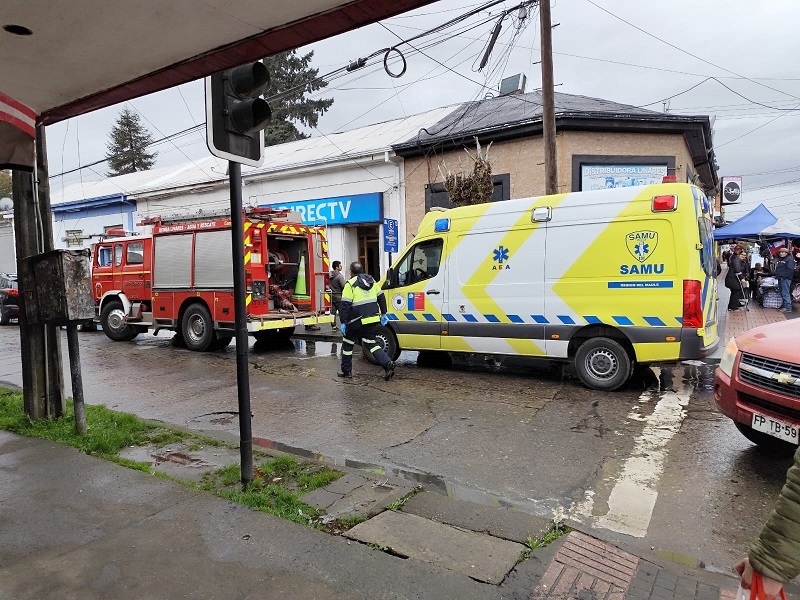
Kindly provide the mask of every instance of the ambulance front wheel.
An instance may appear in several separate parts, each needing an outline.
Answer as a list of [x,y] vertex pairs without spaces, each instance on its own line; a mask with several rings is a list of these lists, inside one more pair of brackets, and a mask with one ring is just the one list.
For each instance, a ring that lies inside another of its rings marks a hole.
[[115,300],[106,303],[101,312],[101,325],[104,332],[109,338],[115,341],[129,341],[135,338],[139,334],[139,330],[134,326],[127,324],[124,310],[122,302]]
[[579,377],[584,384],[593,389],[609,391],[616,390],[627,382],[631,375],[633,362],[625,349],[619,342],[608,338],[601,337],[590,339],[583,343],[578,349],[574,359],[575,367]]
[[[394,334],[389,328],[380,325],[375,328],[374,333],[376,343],[381,346],[388,355],[391,360],[397,360],[400,355],[400,349]],[[368,362],[373,364],[377,364],[377,362],[367,346],[362,343],[362,353]]]

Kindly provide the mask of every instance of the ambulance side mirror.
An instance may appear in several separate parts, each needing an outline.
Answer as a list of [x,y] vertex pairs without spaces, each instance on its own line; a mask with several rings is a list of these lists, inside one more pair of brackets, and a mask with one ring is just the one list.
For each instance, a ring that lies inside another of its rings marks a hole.
[[392,287],[394,278],[394,271],[392,267],[389,267],[386,272],[386,277],[381,289],[388,289]]
[[532,222],[549,222],[552,218],[552,207],[548,206],[544,207],[538,207],[533,209],[532,216]]

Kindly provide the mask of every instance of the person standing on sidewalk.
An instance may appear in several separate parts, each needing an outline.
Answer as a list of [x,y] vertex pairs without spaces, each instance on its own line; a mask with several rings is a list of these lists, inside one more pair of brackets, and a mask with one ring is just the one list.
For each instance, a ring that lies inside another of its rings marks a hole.
[[792,300],[790,292],[790,288],[795,270],[795,260],[790,254],[788,248],[782,247],[779,251],[779,258],[776,264],[775,270],[775,274],[779,282],[779,287],[783,302],[782,308],[780,310],[784,312],[792,312]]
[[764,586],[764,591],[768,599],[776,598],[784,584],[800,574],[800,447],[794,455],[794,465],[788,470],[787,478],[774,508],[758,539],[751,545],[748,556],[734,567],[741,577],[741,586],[745,589],[750,589],[754,571],[761,574]]
[[728,264],[728,271],[725,278],[725,285],[730,291],[730,297],[727,310],[732,311],[742,310],[744,302],[744,284],[747,280],[746,252],[737,246],[730,258]]
[[354,345],[359,342],[367,347],[375,359],[384,368],[384,380],[388,381],[394,376],[395,364],[376,341],[374,333],[378,323],[385,326],[388,322],[386,300],[383,291],[379,289],[373,277],[364,273],[363,265],[357,261],[350,264],[350,279],[345,283],[339,310],[343,338],[341,368],[337,375],[346,378],[352,377],[352,357]]
[[340,305],[342,298],[342,294],[346,281],[342,272],[342,266],[341,262],[337,260],[332,262],[332,269],[329,276],[329,286],[331,293],[331,313],[333,317],[332,328],[337,330],[336,319],[337,313],[339,313]]

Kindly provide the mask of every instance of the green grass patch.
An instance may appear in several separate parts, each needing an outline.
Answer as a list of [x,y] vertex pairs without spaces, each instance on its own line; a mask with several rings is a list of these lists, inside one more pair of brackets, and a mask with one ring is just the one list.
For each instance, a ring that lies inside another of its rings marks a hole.
[[243,490],[240,481],[240,465],[231,465],[205,475],[199,485],[200,489],[212,492],[221,497],[294,522],[324,529],[331,528],[320,522],[319,518],[321,513],[316,509],[300,501],[300,497],[310,491],[329,484],[342,476],[341,472],[330,469],[322,465],[300,463],[291,457],[283,456],[263,463],[254,469],[254,479]]
[[[24,413],[22,393],[0,388],[0,428],[17,434],[45,439],[74,447],[88,454],[98,456],[126,467],[166,478],[187,486],[211,492],[221,497],[294,522],[333,532],[347,529],[364,520],[362,517],[350,517],[322,523],[319,510],[300,502],[299,498],[308,492],[333,482],[344,474],[316,463],[306,464],[287,456],[266,461],[254,469],[254,480],[243,490],[241,484],[240,464],[233,464],[207,474],[199,484],[174,478],[153,471],[150,463],[119,458],[118,454],[123,448],[151,444],[158,447],[186,441],[190,450],[198,450],[205,446],[229,446],[223,442],[198,436],[145,421],[131,414],[113,411],[103,406],[86,405],[87,434],[82,436],[75,433],[73,403],[67,402],[67,413],[62,418],[33,421]],[[257,451],[254,456],[262,460],[265,454]]]
[[101,457],[138,470],[149,471],[149,465],[121,459],[116,454],[126,447],[151,444],[160,448],[169,444],[190,441],[192,447],[199,450],[203,446],[224,446],[224,442],[161,426],[144,420],[132,414],[114,411],[100,405],[85,405],[87,426],[87,433],[84,437],[75,432],[73,402],[67,401],[65,416],[55,419],[32,420],[24,413],[23,393],[0,388],[0,429],[27,436],[40,438],[71,446],[89,454]]
[[526,546],[532,551],[546,546],[562,536],[572,531],[573,529],[563,524],[558,524],[551,527],[549,531],[539,538],[528,537],[526,541]]
[[409,492],[402,497],[386,506],[387,510],[397,511],[401,509],[407,502],[410,499],[416,495],[423,490],[421,486],[417,485]]

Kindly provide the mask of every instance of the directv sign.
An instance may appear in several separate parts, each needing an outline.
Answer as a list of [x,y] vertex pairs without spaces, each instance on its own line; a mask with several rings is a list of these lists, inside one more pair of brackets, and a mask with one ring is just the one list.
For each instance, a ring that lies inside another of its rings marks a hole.
[[741,202],[742,190],[742,177],[740,176],[721,177],[722,201],[723,204],[733,204]]
[[383,193],[374,193],[290,202],[281,202],[258,205],[261,207],[268,206],[272,208],[287,209],[300,213],[304,225],[312,226],[354,224],[382,222]]

